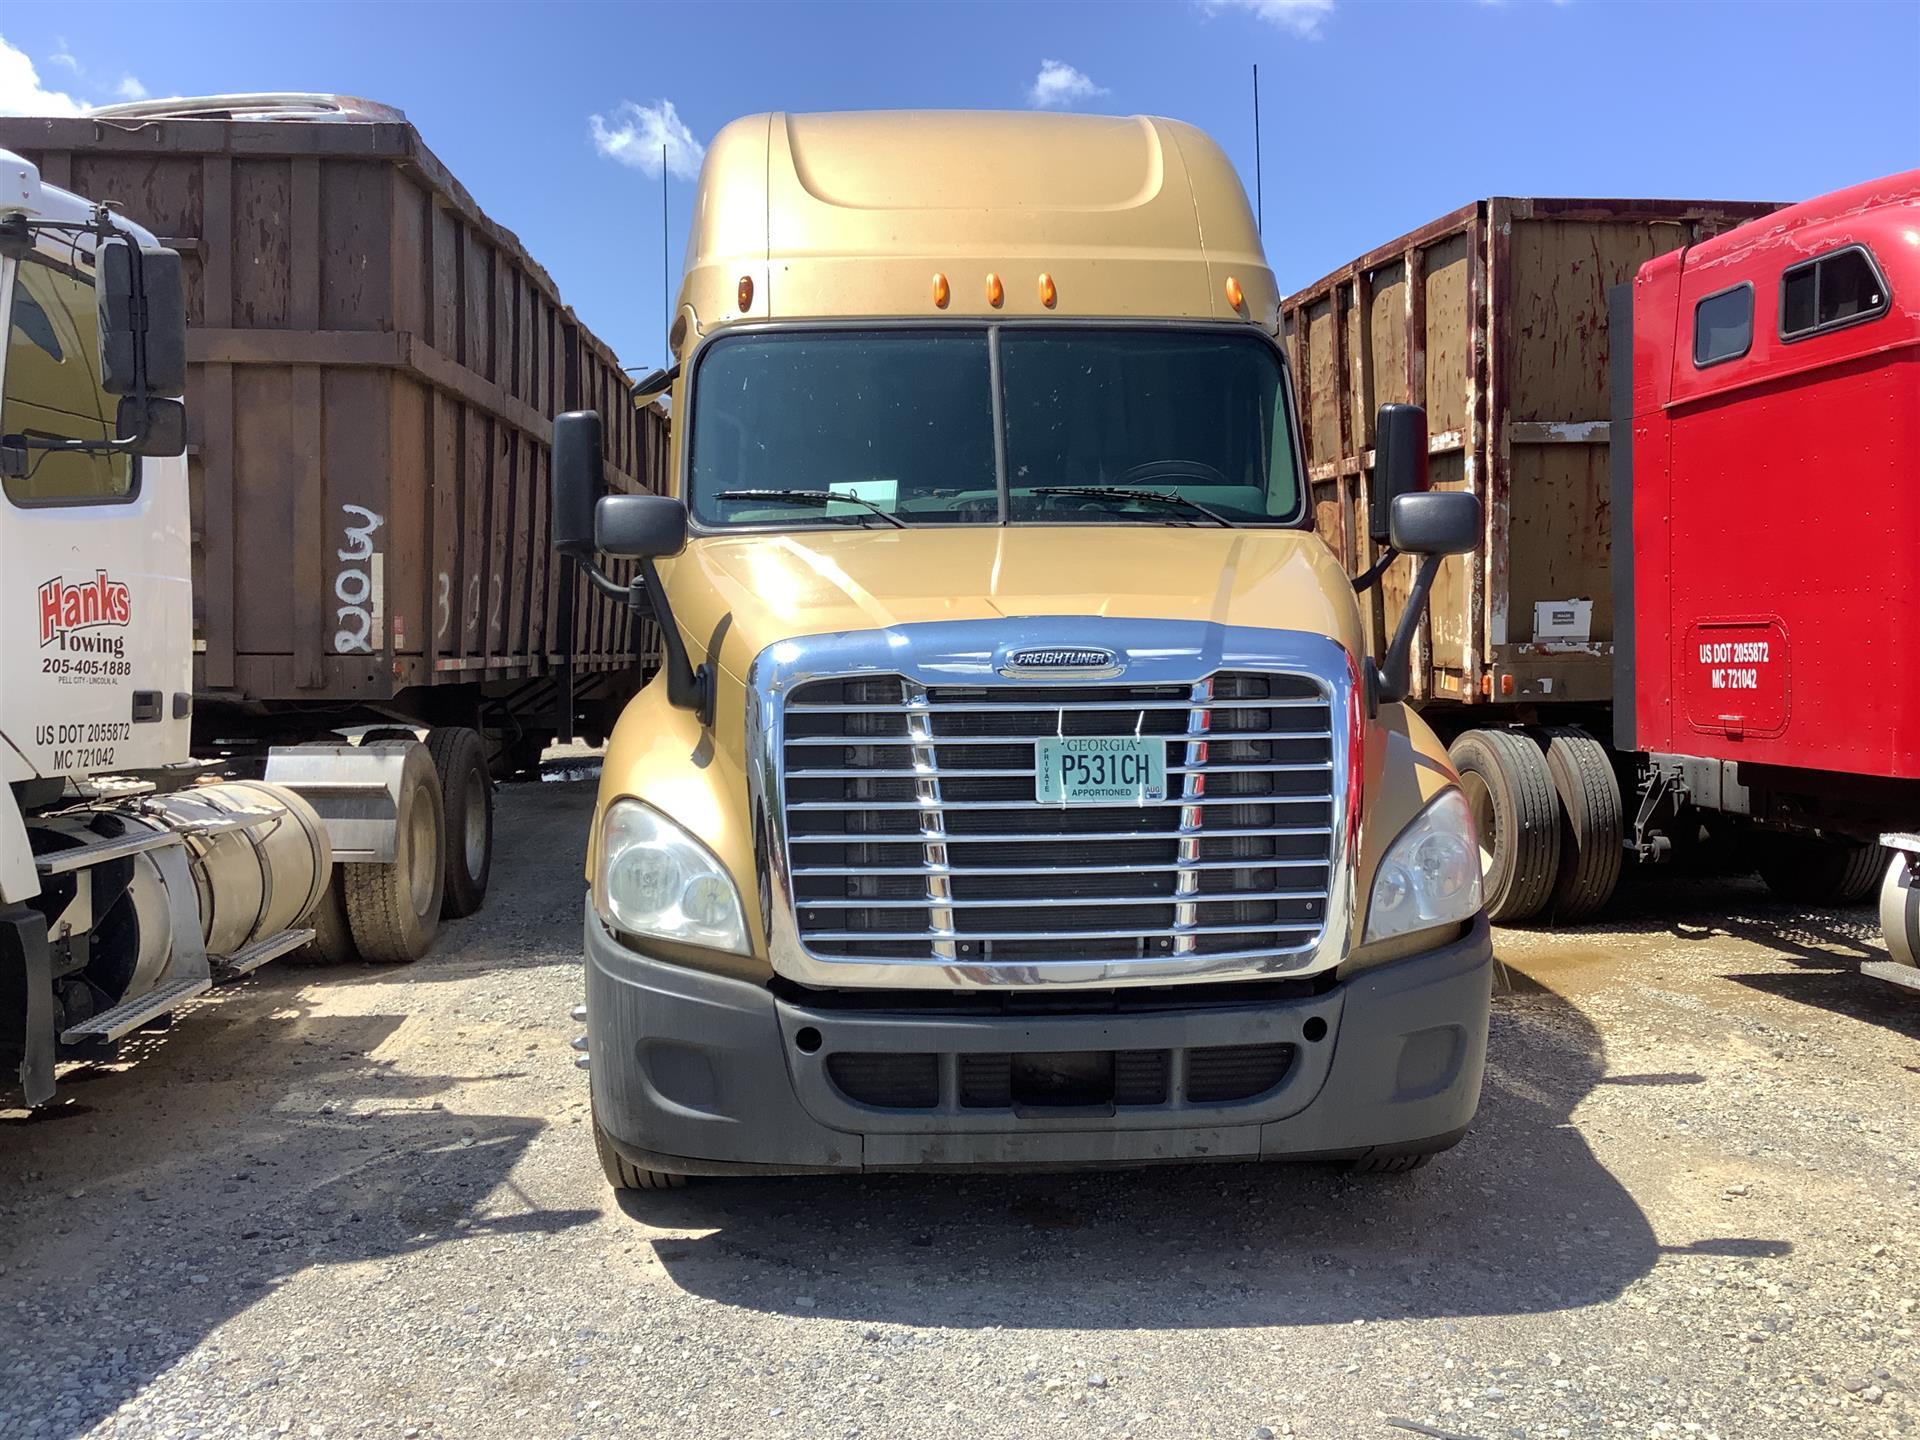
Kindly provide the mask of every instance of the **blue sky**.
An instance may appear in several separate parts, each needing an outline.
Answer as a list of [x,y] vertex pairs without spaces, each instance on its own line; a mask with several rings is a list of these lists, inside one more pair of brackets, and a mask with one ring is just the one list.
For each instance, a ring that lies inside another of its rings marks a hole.
[[[1038,100],[1085,110],[1172,115],[1203,126],[1224,144],[1253,192],[1250,65],[1261,65],[1266,247],[1283,289],[1298,288],[1358,253],[1470,200],[1491,194],[1793,199],[1920,164],[1920,4],[1720,5],[1577,3],[1360,3],[1350,0],[1178,0],[1158,4],[756,5],[263,4],[238,6],[9,1],[0,13],[0,112],[106,103],[123,95],[330,89],[399,105],[492,216],[517,232],[585,320],[634,367],[657,362],[663,349],[656,135],[671,103],[677,157],[688,157],[726,121],[748,111],[902,107],[1022,108]],[[675,277],[693,186],[669,173]]]

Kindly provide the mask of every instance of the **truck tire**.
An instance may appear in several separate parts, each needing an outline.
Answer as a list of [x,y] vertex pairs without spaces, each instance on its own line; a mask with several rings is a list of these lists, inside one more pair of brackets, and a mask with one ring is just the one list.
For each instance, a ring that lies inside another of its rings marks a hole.
[[430,729],[425,742],[439,776],[447,842],[445,846],[445,878],[441,918],[463,918],[481,909],[487,891],[492,860],[494,807],[493,792],[482,737],[474,730],[456,727]]
[[424,746],[416,746],[409,755],[401,783],[393,864],[349,863],[340,866],[348,927],[360,957],[369,962],[395,964],[413,962],[426,952],[439,928],[445,881],[445,829],[438,775]]
[[296,963],[318,965],[347,964],[359,958],[347,919],[343,887],[345,865],[336,865],[331,879],[307,923],[315,930],[315,938],[288,957]]
[[1781,899],[1810,906],[1831,907],[1862,903],[1872,893],[1882,874],[1883,854],[1877,845],[1788,833],[1760,832],[1753,837],[1757,870],[1772,892]]
[[1483,870],[1483,894],[1489,918],[1496,923],[1514,923],[1533,918],[1547,906],[1558,876],[1560,853],[1560,808],[1551,774],[1540,748],[1524,735],[1512,731],[1483,729],[1464,732],[1448,749],[1478,827]]
[[1434,1152],[1363,1157],[1350,1161],[1347,1167],[1348,1173],[1358,1175],[1396,1174],[1408,1173],[1426,1166],[1432,1160]]
[[1618,782],[1605,746],[1586,732],[1570,727],[1548,727],[1538,732],[1560,807],[1560,846],[1558,870],[1547,913],[1558,923],[1572,924],[1587,920],[1605,906],[1618,884],[1623,854],[1623,807]]
[[1890,862],[1880,889],[1879,902],[1879,918],[1891,960],[1910,967],[1920,967],[1920,867],[1916,867],[1914,855],[1903,851],[1892,851]]
[[621,1156],[596,1120],[592,1127],[596,1150],[607,1181],[617,1191],[653,1191],[682,1188],[687,1184],[687,1176],[635,1166]]

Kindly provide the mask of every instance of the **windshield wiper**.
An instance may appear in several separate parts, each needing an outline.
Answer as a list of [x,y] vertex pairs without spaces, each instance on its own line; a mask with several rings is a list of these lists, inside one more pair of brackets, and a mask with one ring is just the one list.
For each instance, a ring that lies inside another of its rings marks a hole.
[[1183,509],[1202,516],[1219,525],[1233,529],[1234,522],[1215,510],[1177,492],[1118,486],[1041,486],[1031,488],[1030,493],[1038,495],[1080,495],[1099,498],[1113,498],[1149,501]]
[[776,500],[806,505],[819,505],[823,507],[833,502],[842,502],[865,506],[872,513],[896,528],[906,528],[905,522],[873,500],[860,496],[823,490],[783,489],[737,489],[720,492],[718,498],[724,500]]

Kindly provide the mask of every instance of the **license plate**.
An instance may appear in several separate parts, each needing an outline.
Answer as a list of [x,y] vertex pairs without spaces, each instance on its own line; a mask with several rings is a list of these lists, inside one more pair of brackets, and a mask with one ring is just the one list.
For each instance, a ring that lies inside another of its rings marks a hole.
[[1142,805],[1163,802],[1166,795],[1165,740],[1127,737],[1059,737],[1036,740],[1036,799],[1041,804],[1061,806],[1112,805]]

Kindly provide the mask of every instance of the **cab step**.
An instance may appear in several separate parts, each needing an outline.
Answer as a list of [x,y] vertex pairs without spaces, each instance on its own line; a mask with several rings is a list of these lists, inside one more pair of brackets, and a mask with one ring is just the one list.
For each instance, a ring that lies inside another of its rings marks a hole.
[[246,974],[272,960],[311,941],[317,932],[311,928],[292,928],[254,943],[228,956],[211,956],[210,961],[218,977],[224,979],[235,978]]
[[1862,963],[1860,971],[1863,975],[1920,993],[1920,969],[1893,961],[1867,961]]
[[212,980],[202,977],[174,980],[64,1030],[61,1035],[61,1043],[67,1045],[117,1040],[142,1025],[211,989]]

